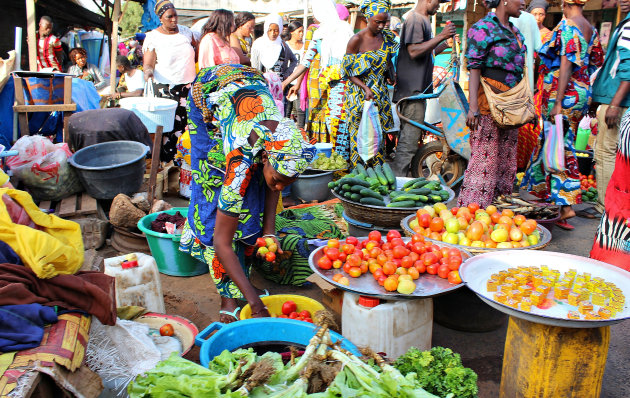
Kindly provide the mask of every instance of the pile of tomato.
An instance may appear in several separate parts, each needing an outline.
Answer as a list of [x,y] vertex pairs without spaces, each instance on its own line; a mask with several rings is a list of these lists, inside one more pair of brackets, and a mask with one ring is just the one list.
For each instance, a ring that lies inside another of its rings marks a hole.
[[308,322],[313,323],[312,317],[311,313],[307,310],[297,311],[298,310],[297,306],[295,302],[291,300],[287,300],[282,304],[281,314],[272,314],[271,313],[272,317],[293,319]]
[[414,290],[409,291],[413,286],[406,282],[399,289],[400,282],[417,280],[424,273],[441,277],[454,284],[462,283],[458,271],[462,261],[461,253],[457,248],[441,247],[429,241],[425,241],[425,237],[419,234],[414,235],[406,244],[398,231],[392,230],[387,233],[384,242],[380,231],[371,231],[367,239],[360,242],[357,238],[350,236],[344,241],[332,238],[323,249],[325,255],[320,258],[317,264],[322,270],[339,269],[344,273],[336,273],[332,279],[338,283],[346,285],[350,283],[346,275],[356,279],[369,271],[375,280],[388,291],[396,290],[402,294],[411,294]]

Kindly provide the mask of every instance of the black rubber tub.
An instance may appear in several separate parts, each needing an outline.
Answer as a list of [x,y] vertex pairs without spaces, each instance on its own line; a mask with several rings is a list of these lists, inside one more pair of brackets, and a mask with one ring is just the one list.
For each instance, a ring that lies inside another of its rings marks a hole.
[[88,194],[97,199],[112,199],[120,193],[131,195],[138,191],[143,181],[146,166],[145,159],[150,147],[136,141],[112,141],[88,146],[76,152],[69,160],[70,164],[75,168],[80,179]]

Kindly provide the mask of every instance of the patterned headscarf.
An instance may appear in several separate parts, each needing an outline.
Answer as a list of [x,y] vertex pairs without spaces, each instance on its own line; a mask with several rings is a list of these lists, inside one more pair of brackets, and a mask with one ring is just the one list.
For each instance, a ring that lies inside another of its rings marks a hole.
[[159,19],[160,18],[161,18],[166,11],[170,9],[175,9],[175,7],[171,1],[167,0],[157,0],[155,8],[155,12]]
[[588,0],[564,0],[564,2],[568,4],[572,4],[580,6],[584,6]]
[[360,9],[367,19],[369,19],[376,15],[383,13],[389,13],[391,6],[391,0],[363,0],[362,5],[361,3]]
[[296,177],[303,172],[313,160],[315,155],[316,149],[308,140],[291,119],[283,118],[279,123],[274,133],[264,127],[262,130],[265,150],[268,155],[269,162],[276,171],[281,174],[288,177]]

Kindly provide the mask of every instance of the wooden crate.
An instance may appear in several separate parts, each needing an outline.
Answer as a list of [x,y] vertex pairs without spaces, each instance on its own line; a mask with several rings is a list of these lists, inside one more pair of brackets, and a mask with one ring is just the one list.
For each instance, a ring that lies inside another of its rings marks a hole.
[[83,192],[78,194],[67,197],[58,202],[44,201],[40,202],[39,207],[42,209],[54,209],[54,214],[62,218],[71,218],[84,217],[90,215],[98,214],[98,205],[97,201],[86,193]]

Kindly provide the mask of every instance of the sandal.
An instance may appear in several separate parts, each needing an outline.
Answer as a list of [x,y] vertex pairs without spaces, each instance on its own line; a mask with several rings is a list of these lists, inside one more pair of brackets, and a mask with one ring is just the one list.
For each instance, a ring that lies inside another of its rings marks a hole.
[[570,230],[574,230],[575,227],[571,225],[565,220],[558,220],[555,225],[565,230],[572,231]]
[[226,310],[220,310],[219,313],[225,315],[233,317],[236,320],[234,321],[239,321],[240,319],[237,314],[241,309],[241,307],[236,307],[234,311],[231,312]]
[[260,298],[270,296],[270,294],[267,289],[263,289],[264,293],[259,295]]

